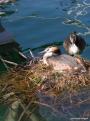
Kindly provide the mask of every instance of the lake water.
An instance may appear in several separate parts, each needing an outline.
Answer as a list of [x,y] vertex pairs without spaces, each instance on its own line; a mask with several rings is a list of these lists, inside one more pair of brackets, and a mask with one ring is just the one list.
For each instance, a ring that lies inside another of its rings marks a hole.
[[[5,28],[12,33],[16,40],[21,46],[23,49],[30,48],[37,48],[42,46],[46,44],[58,42],[63,42],[70,32],[75,31],[82,35],[85,39],[88,45],[89,43],[90,45],[89,37],[90,39],[90,1],[88,0],[65,0],[21,0],[23,1],[19,0],[16,3],[11,5],[7,6],[6,11],[8,8],[8,11],[12,11],[16,12],[8,16],[2,18],[2,22]],[[90,47],[88,46],[83,53],[84,57],[86,57],[90,59],[89,53],[90,51]]]
[[[52,44],[58,42],[63,42],[70,32],[75,31],[79,33],[80,35],[84,37],[88,45],[90,45],[90,4],[90,0],[16,0],[16,3],[8,5],[3,9],[7,11],[12,11],[10,12],[14,14],[8,14],[7,16],[1,17],[1,20],[3,25],[8,31],[12,33],[12,34],[15,38],[15,40],[19,43],[22,48],[22,49],[31,48],[31,49],[35,48],[39,48],[43,46],[44,45],[52,43]],[[90,46],[87,46],[82,54],[85,57],[89,59],[90,59]],[[0,120],[2,121],[1,117]]]

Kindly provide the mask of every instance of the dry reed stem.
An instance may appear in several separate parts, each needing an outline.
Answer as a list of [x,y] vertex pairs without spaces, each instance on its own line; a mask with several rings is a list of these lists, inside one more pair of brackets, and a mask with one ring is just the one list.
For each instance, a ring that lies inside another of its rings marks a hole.
[[[58,106],[60,106],[62,107],[61,109],[64,111],[67,110],[67,112],[71,115],[72,115],[70,111],[68,110],[71,108],[73,108],[73,106],[78,106],[83,104],[90,100],[89,96],[87,96],[84,100],[78,99],[80,98],[79,93],[83,95],[81,89],[89,89],[90,85],[90,62],[88,62],[84,60],[84,64],[87,70],[87,72],[83,73],[78,72],[70,74],[63,73],[65,74],[58,73],[53,71],[52,67],[48,67],[39,62],[35,63],[32,63],[31,65],[24,67],[20,67],[16,68],[11,71],[10,71],[5,75],[0,77],[0,103],[8,103],[12,102],[16,99],[22,100],[23,104],[27,105],[24,109],[21,115],[18,120],[19,121],[20,121],[25,113],[28,115],[32,113],[33,112],[31,112],[27,113],[29,106],[30,108],[30,104],[35,104],[33,107],[32,111],[35,109],[36,105],[41,105],[46,107],[52,109],[52,111],[58,114],[60,111],[58,113]],[[45,97],[50,97],[48,98],[53,99],[53,106],[49,104],[49,100],[47,101],[44,100],[43,96]],[[5,100],[2,95],[6,95],[11,92],[14,92],[14,96],[11,96],[9,97]],[[68,102],[69,106],[64,105],[66,106],[61,106],[63,105]],[[40,97],[38,95],[38,93],[44,94]],[[74,100],[73,97],[74,97],[78,98]],[[41,97],[42,101],[40,101],[40,99]],[[85,94],[87,94],[86,91]],[[61,113],[62,115],[62,112]]]

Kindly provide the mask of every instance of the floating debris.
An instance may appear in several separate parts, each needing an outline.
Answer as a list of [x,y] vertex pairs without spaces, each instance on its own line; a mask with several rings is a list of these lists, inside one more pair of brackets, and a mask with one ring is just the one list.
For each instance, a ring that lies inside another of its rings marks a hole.
[[79,20],[77,19],[68,19],[66,18],[63,23],[63,24],[70,25],[77,25],[79,27],[86,28],[88,27]]

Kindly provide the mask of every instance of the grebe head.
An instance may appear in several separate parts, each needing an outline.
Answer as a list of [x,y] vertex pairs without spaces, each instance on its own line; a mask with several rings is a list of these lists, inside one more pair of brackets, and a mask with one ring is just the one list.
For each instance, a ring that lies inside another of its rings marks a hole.
[[58,47],[54,46],[49,46],[51,47],[48,47],[43,51],[39,53],[44,53],[44,55],[47,55],[49,57],[55,55],[60,55],[61,53],[60,49]]
[[69,36],[71,44],[74,44],[76,41],[77,37],[76,32],[74,32],[70,33],[70,36]]
[[78,36],[76,32],[72,32],[71,34],[70,32],[69,38],[69,42],[67,42],[71,44],[68,44],[68,51],[70,55],[75,55],[79,53],[79,49],[77,45],[75,44],[79,42],[77,42],[78,40]]
[[48,47],[43,51],[39,53],[44,53],[43,58],[43,60],[44,64],[48,65],[47,60],[48,58],[54,56],[62,54],[61,53],[60,49],[58,47],[54,46],[49,46],[51,47]]

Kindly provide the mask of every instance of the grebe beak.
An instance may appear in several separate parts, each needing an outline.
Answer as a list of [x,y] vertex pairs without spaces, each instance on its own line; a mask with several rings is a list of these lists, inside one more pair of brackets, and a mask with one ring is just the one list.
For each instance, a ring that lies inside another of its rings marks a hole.
[[44,50],[40,52],[39,53],[39,54],[43,54],[47,52],[48,51]]

